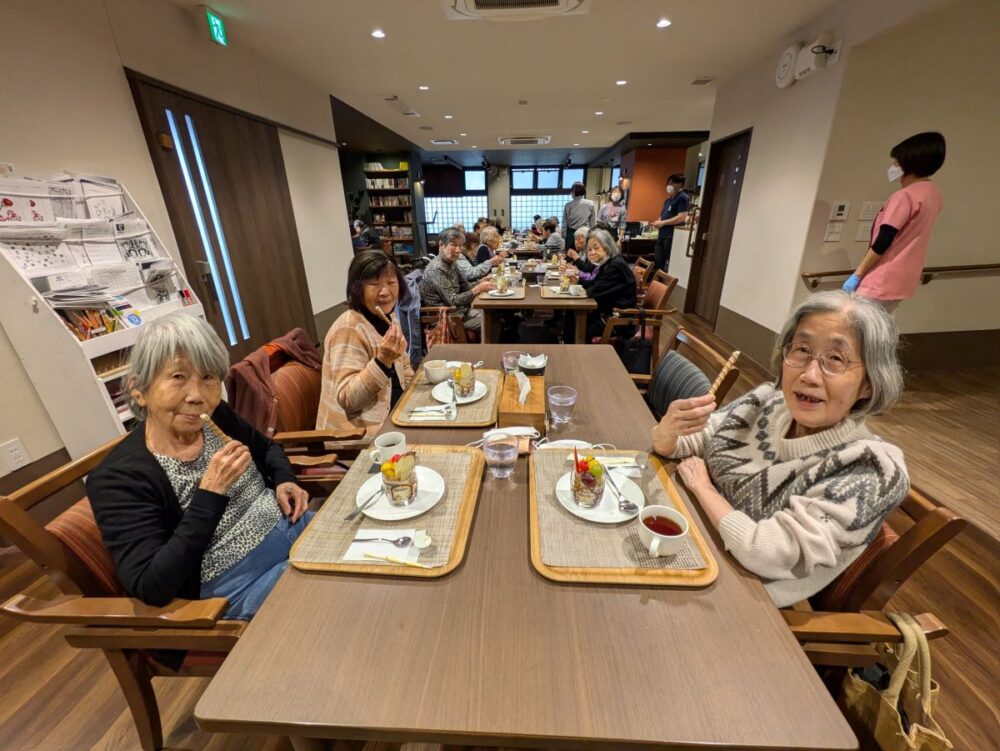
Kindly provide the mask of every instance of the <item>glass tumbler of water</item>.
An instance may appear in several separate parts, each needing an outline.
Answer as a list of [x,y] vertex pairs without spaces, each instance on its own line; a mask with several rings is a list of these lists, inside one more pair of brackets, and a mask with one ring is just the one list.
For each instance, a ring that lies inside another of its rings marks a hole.
[[494,478],[503,479],[510,477],[514,470],[518,455],[518,440],[516,436],[501,432],[492,434],[484,439],[482,448],[491,474]]
[[550,416],[553,423],[559,424],[569,422],[572,411],[577,399],[577,392],[574,388],[566,386],[553,386],[548,389],[549,406]]

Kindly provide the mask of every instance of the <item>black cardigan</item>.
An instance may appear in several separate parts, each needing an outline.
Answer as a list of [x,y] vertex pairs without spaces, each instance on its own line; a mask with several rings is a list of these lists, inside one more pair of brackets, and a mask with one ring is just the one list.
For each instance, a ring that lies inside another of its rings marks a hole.
[[637,304],[637,286],[634,274],[624,257],[619,255],[601,265],[593,279],[580,282],[586,288],[588,296],[596,301],[598,306],[598,315],[605,320],[610,316],[614,308],[635,308]]
[[[164,606],[176,597],[195,599],[200,598],[200,576],[202,559],[228,502],[227,496],[197,488],[187,509],[183,511],[165,471],[145,444],[145,422],[140,422],[86,479],[87,493],[104,540],[115,562],[119,580],[127,594],[154,606]],[[282,448],[252,427],[225,402],[221,402],[213,414],[213,419],[223,432],[247,446],[268,487],[295,480],[291,466]]]

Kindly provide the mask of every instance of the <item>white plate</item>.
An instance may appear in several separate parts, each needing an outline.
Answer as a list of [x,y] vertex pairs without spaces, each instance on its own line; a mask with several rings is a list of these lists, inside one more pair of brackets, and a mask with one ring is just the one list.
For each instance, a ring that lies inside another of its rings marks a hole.
[[514,290],[509,289],[505,292],[501,292],[497,290],[491,290],[487,292],[487,295],[491,297],[510,297],[515,294]]
[[564,449],[568,448],[589,449],[593,447],[593,444],[585,441],[572,439],[559,439],[561,440],[552,441],[538,446],[539,449],[557,448]]
[[[371,518],[384,521],[396,521],[416,517],[433,508],[444,496],[445,484],[440,474],[428,467],[416,466],[418,487],[416,499],[410,505],[399,507],[390,504],[384,493],[373,503],[361,513]],[[354,503],[359,506],[381,487],[382,480],[381,472],[369,478],[359,489]]]
[[[472,395],[467,397],[458,396],[456,400],[459,405],[475,402],[481,399],[487,395],[488,389],[485,383],[481,381],[476,381]],[[451,385],[445,381],[436,385],[431,392],[431,396],[443,404],[447,404],[451,403],[452,392]]]
[[614,479],[627,500],[635,504],[638,508],[634,513],[627,514],[619,510],[617,497],[610,483],[606,481],[604,494],[599,504],[592,508],[582,508],[573,499],[571,489],[571,473],[567,472],[557,481],[556,496],[561,505],[571,513],[587,521],[606,524],[615,524],[631,520],[637,516],[645,504],[643,492],[636,483],[620,474],[615,474]]

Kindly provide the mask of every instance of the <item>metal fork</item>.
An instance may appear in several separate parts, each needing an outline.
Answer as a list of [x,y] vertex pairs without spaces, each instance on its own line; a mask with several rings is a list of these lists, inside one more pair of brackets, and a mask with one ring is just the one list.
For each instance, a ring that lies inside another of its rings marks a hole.
[[626,499],[624,495],[614,480],[609,470],[605,465],[604,470],[606,479],[611,485],[618,497],[618,507],[621,512],[628,514],[638,511],[638,506],[630,501]]
[[360,514],[380,496],[383,491],[380,486],[379,489],[374,493],[362,504],[354,511],[344,517],[344,521],[350,521],[356,518]]

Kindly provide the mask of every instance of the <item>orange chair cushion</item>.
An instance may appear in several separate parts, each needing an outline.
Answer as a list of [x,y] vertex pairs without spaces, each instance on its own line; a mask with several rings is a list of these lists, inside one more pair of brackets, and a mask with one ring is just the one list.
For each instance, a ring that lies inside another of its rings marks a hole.
[[818,609],[825,611],[839,611],[862,575],[874,562],[880,555],[900,538],[888,523],[884,522],[874,539],[861,555],[856,559],[832,582],[823,590],[815,596],[815,604]]
[[322,376],[319,371],[296,361],[290,361],[272,373],[272,383],[277,401],[276,432],[311,430],[315,428],[316,419],[321,391]]
[[643,301],[643,307],[654,310],[661,309],[665,301],[667,292],[667,287],[661,282],[653,280],[647,287]]
[[83,563],[103,589],[101,593],[83,593],[92,595],[123,596],[123,591],[118,580],[114,563],[110,553],[105,545],[88,499],[84,497],[50,522],[45,528],[55,536]]

